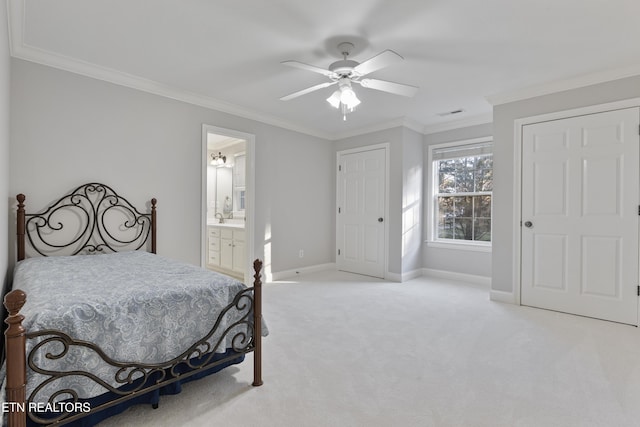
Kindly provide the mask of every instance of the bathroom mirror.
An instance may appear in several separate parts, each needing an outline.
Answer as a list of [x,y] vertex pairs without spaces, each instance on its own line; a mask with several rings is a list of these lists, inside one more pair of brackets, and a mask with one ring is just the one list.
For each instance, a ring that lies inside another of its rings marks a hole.
[[233,218],[233,173],[232,168],[224,167],[218,167],[216,170],[216,195],[215,212],[222,214],[224,218]]

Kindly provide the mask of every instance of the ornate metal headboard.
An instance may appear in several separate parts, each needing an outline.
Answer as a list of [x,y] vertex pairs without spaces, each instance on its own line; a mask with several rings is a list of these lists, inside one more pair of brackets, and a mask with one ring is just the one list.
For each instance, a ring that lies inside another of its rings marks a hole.
[[25,213],[24,204],[25,198],[24,194],[17,195],[18,204],[17,217],[17,261],[25,259],[25,235],[31,247],[37,254],[44,256],[59,255],[70,255],[138,250],[150,242],[151,246],[150,251],[156,254],[156,198],[151,199],[151,212],[146,214],[141,213],[124,198],[115,193],[109,186],[98,183],[89,183],[81,186],[54,203],[41,213],[31,214]]

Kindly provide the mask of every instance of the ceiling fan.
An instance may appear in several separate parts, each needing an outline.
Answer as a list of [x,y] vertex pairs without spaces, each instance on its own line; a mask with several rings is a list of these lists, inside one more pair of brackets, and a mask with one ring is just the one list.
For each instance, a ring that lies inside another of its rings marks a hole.
[[393,64],[404,59],[403,57],[391,50],[386,50],[371,58],[361,63],[348,58],[354,46],[351,42],[342,42],[337,46],[344,58],[331,64],[328,69],[325,69],[293,60],[285,61],[281,64],[318,73],[328,77],[331,81],[323,83],[295,92],[279,99],[286,101],[334,85],[338,85],[338,89],[326,100],[335,108],[340,109],[343,115],[343,120],[346,120],[346,114],[352,111],[360,102],[352,88],[354,83],[363,87],[399,95],[411,97],[417,93],[418,87],[376,79],[364,78],[368,74]]

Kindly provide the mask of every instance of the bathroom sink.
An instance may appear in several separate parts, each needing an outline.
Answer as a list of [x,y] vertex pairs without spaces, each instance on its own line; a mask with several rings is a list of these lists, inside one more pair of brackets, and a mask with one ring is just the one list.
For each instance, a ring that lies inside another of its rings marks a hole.
[[219,223],[218,220],[208,220],[207,223],[208,226],[224,227],[229,228],[245,228],[245,224],[244,220],[227,220],[226,219],[224,223]]

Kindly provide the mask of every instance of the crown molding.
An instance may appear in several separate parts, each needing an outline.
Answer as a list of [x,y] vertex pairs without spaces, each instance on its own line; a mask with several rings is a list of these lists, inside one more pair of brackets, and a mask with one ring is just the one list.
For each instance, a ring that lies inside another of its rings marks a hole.
[[316,137],[331,140],[330,134],[311,129],[256,110],[246,108],[210,97],[186,91],[167,85],[116,70],[66,56],[57,54],[28,45],[24,41],[25,0],[8,0],[7,4],[9,21],[9,37],[10,53],[12,57],[48,66],[92,78],[127,87],[206,108],[211,109]]
[[[12,43],[12,57],[36,63],[118,85],[138,90],[171,99],[222,112],[323,139],[333,141],[398,127],[404,127],[421,134],[428,134],[481,124],[490,123],[493,115],[485,115],[444,123],[426,126],[419,122],[408,118],[398,118],[390,121],[348,131],[332,134],[301,126],[274,116],[202,95],[182,90],[151,80],[94,64],[25,45]],[[19,31],[14,25],[11,30],[12,35]]]
[[409,129],[421,134],[424,134],[425,125],[415,120],[407,118],[405,118],[404,117],[402,126]]
[[489,124],[493,122],[493,113],[487,113],[485,114],[477,115],[458,120],[451,121],[424,126],[423,134],[427,135],[446,131],[474,126],[478,125]]
[[400,127],[405,127],[422,134],[424,133],[424,125],[414,120],[401,117],[389,121],[348,131],[336,133],[332,135],[331,140],[339,140],[385,130]]
[[25,0],[7,0],[10,54],[13,57],[122,86],[225,113],[330,141],[333,141],[398,127],[405,127],[421,134],[427,134],[492,122],[492,114],[432,125],[425,125],[415,120],[403,117],[350,131],[331,133],[319,131],[268,114],[199,94],[183,90],[151,80],[85,61],[51,52],[28,45],[24,42],[25,10],[26,4]]
[[417,121],[407,118],[399,118],[386,122],[341,133],[332,135],[332,140],[338,140],[399,127],[404,127],[413,130],[418,133],[426,135],[478,125],[489,124],[493,123],[493,113],[472,116],[462,119],[428,125],[424,125]]
[[20,59],[37,63],[92,78],[123,86],[183,102],[237,116],[293,131],[324,139],[332,139],[330,134],[311,129],[267,114],[263,112],[246,108],[210,97],[183,90],[151,80],[94,64],[24,45],[20,46],[14,45],[12,56]]
[[484,97],[488,102],[494,106],[550,94],[607,82],[634,76],[640,75],[640,63],[626,67],[580,75],[571,78],[553,81],[537,85],[534,85],[523,88],[502,92]]

